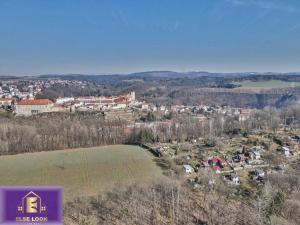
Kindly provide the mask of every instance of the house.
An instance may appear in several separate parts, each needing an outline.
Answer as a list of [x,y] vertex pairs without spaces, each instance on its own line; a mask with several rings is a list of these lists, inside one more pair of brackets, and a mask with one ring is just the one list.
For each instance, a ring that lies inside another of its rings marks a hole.
[[78,100],[74,100],[72,103],[72,106],[73,104],[75,108],[78,107],[82,106],[84,104]]
[[242,162],[244,162],[246,158],[244,154],[237,154],[232,157],[233,161],[237,163]]
[[148,110],[149,109],[149,105],[147,104],[142,104],[141,107],[142,110]]
[[78,97],[76,100],[80,101],[82,104],[86,104],[95,102],[95,100],[96,100],[94,96],[81,96],[83,97]]
[[217,156],[214,156],[210,158],[202,163],[204,167],[214,166],[223,167],[227,165],[226,161]]
[[279,165],[278,165],[275,167],[276,171],[283,173],[285,168],[285,165],[281,164]]
[[101,99],[101,104],[104,105],[109,106],[110,105],[114,105],[115,104],[113,100],[111,99]]
[[162,105],[162,107],[161,105],[159,109],[161,110],[159,111],[165,111],[166,109],[166,107]]
[[192,158],[192,156],[191,155],[187,155],[186,158],[186,160],[191,160]]
[[184,169],[187,174],[191,174],[193,172],[193,168],[189,165],[183,165],[183,167]]
[[243,122],[244,121],[248,120],[250,118],[252,110],[250,109],[240,109],[239,112],[239,121]]
[[290,136],[289,139],[294,142],[300,144],[300,137],[297,135],[293,136]]
[[0,98],[0,106],[12,106],[14,103],[16,99],[14,98]]
[[256,169],[254,173],[254,174],[257,179],[259,177],[263,178],[265,176],[265,172],[261,169]]
[[227,165],[226,161],[217,156],[212,156],[214,157],[211,157],[207,160],[203,162],[202,163],[203,166],[207,168],[209,167],[218,174],[221,173],[221,169],[225,167]]
[[152,107],[151,105],[151,110],[154,112],[158,111],[157,110],[157,108],[154,104]]
[[64,98],[60,98],[56,99],[56,103],[58,104],[62,104],[72,102],[75,100],[73,97],[62,97]]
[[162,156],[165,151],[165,149],[163,147],[159,147],[155,149],[155,153],[158,155],[156,156],[160,156],[158,157]]
[[48,112],[52,112],[53,110],[54,104],[51,100],[47,99],[35,99],[31,100],[22,100],[16,103],[15,111],[16,115],[19,115],[28,116],[40,113]]
[[284,156],[289,157],[292,155],[290,149],[288,147],[284,146],[283,146],[279,148],[279,150]]
[[251,178],[255,181],[256,181],[258,185],[261,185],[265,183],[265,172],[261,169],[257,169],[253,172],[252,173]]
[[261,155],[259,149],[255,148],[251,148],[253,149],[249,151],[248,154],[250,158],[250,159],[254,159],[257,160],[261,159]]
[[229,183],[234,184],[239,184],[239,179],[236,174],[231,174],[225,177],[228,179]]

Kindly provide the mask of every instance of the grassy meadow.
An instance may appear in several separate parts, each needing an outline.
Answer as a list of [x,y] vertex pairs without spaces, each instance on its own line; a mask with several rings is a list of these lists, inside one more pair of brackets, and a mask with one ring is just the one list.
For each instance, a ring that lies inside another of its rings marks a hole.
[[154,163],[152,154],[137,146],[116,145],[110,146],[65,150],[49,152],[30,153],[0,157],[0,186],[29,185],[46,186],[50,185],[63,186],[65,199],[71,199],[78,196],[94,195],[115,188],[121,188],[133,183],[146,183],[161,178],[162,174],[160,168]]
[[253,81],[248,80],[241,82],[235,84],[239,84],[243,86],[238,88],[243,89],[265,89],[280,88],[300,87],[300,82],[289,82],[278,80],[260,81]]

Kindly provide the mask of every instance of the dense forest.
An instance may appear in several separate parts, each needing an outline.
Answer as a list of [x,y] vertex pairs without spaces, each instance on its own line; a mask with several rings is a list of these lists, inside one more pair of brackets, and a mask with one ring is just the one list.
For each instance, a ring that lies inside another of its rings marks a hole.
[[114,144],[123,143],[125,137],[122,131],[123,123],[119,121],[112,121],[106,122],[103,118],[102,113],[78,113],[74,114],[66,113],[50,113],[24,118],[19,117],[15,118],[1,118],[0,131],[0,154],[14,154],[27,152],[44,151],[70,148],[95,146],[109,144]]

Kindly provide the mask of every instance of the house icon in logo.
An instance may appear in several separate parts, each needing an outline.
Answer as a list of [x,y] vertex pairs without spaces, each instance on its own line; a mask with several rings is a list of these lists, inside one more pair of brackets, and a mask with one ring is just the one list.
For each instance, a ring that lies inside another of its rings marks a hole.
[[46,211],[46,206],[42,204],[42,198],[38,195],[32,191],[31,191],[23,197],[21,206],[18,206],[18,211],[24,213],[28,213],[32,214],[37,213],[41,213]]

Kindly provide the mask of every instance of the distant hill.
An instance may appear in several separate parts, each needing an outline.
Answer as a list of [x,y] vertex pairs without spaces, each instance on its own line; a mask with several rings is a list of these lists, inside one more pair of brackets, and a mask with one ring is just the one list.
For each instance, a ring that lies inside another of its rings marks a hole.
[[255,79],[255,77],[259,77],[265,79],[272,79],[272,77],[277,77],[281,79],[285,79],[283,77],[300,76],[300,72],[279,73],[275,72],[267,72],[263,73],[255,72],[247,72],[225,73],[221,73],[201,71],[182,72],[168,71],[145,71],[143,72],[139,72],[127,74],[48,74],[38,75],[20,76],[0,75],[0,80],[7,79],[32,79],[36,78],[41,79],[53,79],[57,78],[66,79],[95,80],[99,79],[102,80],[124,78],[122,79],[145,78],[150,78],[148,77],[157,78],[181,78],[188,77],[186,78],[203,77],[217,77],[236,78],[247,79],[245,78]]
[[97,75],[87,74],[49,74],[32,77],[17,77],[3,76],[3,79],[56,79],[89,81],[90,82],[87,88],[83,89],[70,86],[66,87],[60,85],[56,85],[43,91],[42,96],[49,98],[55,93],[61,96],[101,95],[115,95],[135,91],[138,98],[158,105],[175,104],[185,104],[189,105],[206,104],[230,105],[236,107],[262,108],[267,106],[282,107],[283,105],[292,104],[300,99],[300,87],[283,88],[277,87],[271,85],[267,90],[258,90],[254,88],[243,89],[241,84],[245,81],[255,83],[259,81],[261,83],[271,83],[268,81],[284,81],[281,83],[294,82],[300,82],[300,73],[274,73],[270,72],[266,73],[249,72],[243,73],[213,73],[202,71],[187,72],[161,71],[148,71],[128,74]]
[[267,72],[263,73],[255,72],[248,72],[226,73],[218,73],[202,71],[181,72],[169,71],[147,71],[143,72],[139,72],[128,74],[52,74],[40,75],[36,77],[45,78],[54,78],[63,77],[76,78],[86,77],[84,78],[91,77],[102,77],[106,76],[117,77],[154,77],[169,78],[192,77],[201,77],[205,76],[216,77],[250,77],[261,76],[265,77],[270,76],[276,76],[280,77],[285,76],[300,76],[300,72],[285,73]]

